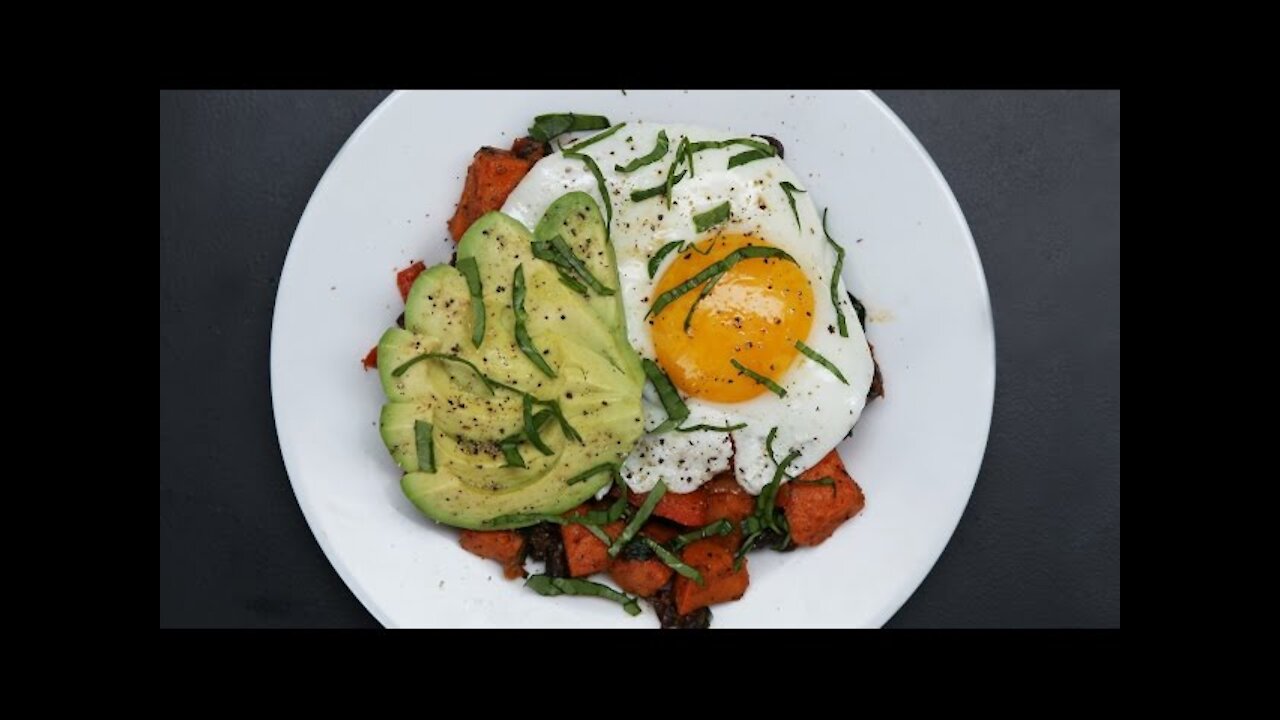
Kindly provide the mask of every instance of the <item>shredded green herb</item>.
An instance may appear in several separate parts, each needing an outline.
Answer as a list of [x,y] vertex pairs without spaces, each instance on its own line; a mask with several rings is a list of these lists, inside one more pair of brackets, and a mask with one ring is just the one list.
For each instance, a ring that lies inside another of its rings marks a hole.
[[[413,358],[399,366],[392,371],[392,377],[399,377],[410,367],[419,362],[430,359],[453,362],[467,366],[485,385],[491,392],[497,389],[503,389],[521,396],[530,395],[518,389],[492,379],[484,374],[473,364],[466,360],[453,355],[441,353],[424,353]],[[583,439],[567,421],[561,409],[557,400],[540,400],[534,396],[533,403],[548,408],[557,421],[565,435],[576,442],[582,443]]]
[[[553,515],[560,520],[547,520],[558,525],[576,524],[583,525],[607,525],[621,519],[631,507],[627,500],[627,489],[618,476],[618,467],[613,465],[613,477],[618,480],[618,499],[613,501],[613,505],[609,505],[608,510],[589,510],[579,515],[572,515],[567,518],[557,515]],[[604,538],[604,544],[612,543],[612,539]],[[519,514],[514,518],[523,518]],[[529,516],[534,519],[534,514]]]
[[601,141],[613,135],[627,124],[624,122],[613,126],[604,131],[579,142],[566,148],[562,148],[562,152],[579,152],[584,148]]
[[642,364],[645,375],[653,385],[667,414],[667,419],[659,428],[655,428],[654,433],[659,433],[676,426],[689,417],[689,409],[666,374],[653,360],[644,357]]
[[677,240],[668,243],[659,248],[652,257],[648,260],[648,274],[650,279],[654,278],[659,267],[663,259],[682,245],[682,241]]
[[754,258],[773,258],[795,262],[789,254],[779,248],[759,246],[744,246],[733,251],[720,260],[708,266],[691,278],[661,294],[654,302],[645,317],[658,314],[677,298],[699,286],[715,275],[723,273],[742,260]]
[[797,450],[792,450],[777,466],[773,477],[770,482],[761,492],[757,499],[757,508],[756,515],[762,524],[780,533],[784,531],[778,525],[774,511],[776,496],[781,484],[781,479],[786,476],[786,469],[801,453]]
[[607,512],[606,518],[608,522],[616,521],[622,518],[626,513],[629,508],[628,495],[628,488],[622,480],[617,468],[615,466],[614,475],[614,482],[619,491],[618,497],[613,504],[611,504]]
[[642,612],[636,599],[600,583],[574,578],[562,578],[541,574],[534,574],[527,579],[526,586],[543,596],[573,595],[599,597],[619,603],[629,615],[636,616]]
[[691,320],[694,312],[699,303],[712,292],[717,282],[726,274],[722,272],[711,277],[707,282],[690,307],[683,322],[683,331],[687,334],[689,334]]
[[785,551],[787,547],[792,544],[792,537],[788,519],[784,513],[780,511],[776,514],[776,522],[780,529],[782,536],[779,540],[775,541],[774,549],[780,551]]
[[515,513],[495,517],[483,522],[484,525],[493,526],[501,525],[524,526],[545,522],[560,525],[580,524],[585,526],[602,525],[613,521],[604,519],[603,514],[598,511],[593,511],[585,514],[565,517],[561,515],[544,513]]
[[733,529],[732,523],[726,519],[722,519],[691,532],[680,535],[672,540],[672,546],[676,551],[693,542],[710,537],[724,536],[730,534]]
[[797,224],[797,229],[802,229],[801,223],[799,218],[793,193],[805,193],[806,191],[798,188],[788,181],[784,181],[779,184],[786,195]]
[[431,423],[421,420],[415,420],[414,426],[416,451],[418,460],[418,467],[420,471],[428,473],[436,472],[434,455],[433,432],[433,427]]
[[710,239],[707,245],[706,250],[702,250],[697,247],[697,243],[691,242],[684,248],[682,248],[682,251],[689,250],[704,256],[709,255],[717,244],[721,236],[717,235]]
[[507,388],[507,386],[492,380],[486,376],[473,364],[466,360],[453,355],[441,353],[423,353],[409,360],[392,370],[391,375],[395,377],[401,377],[411,366],[428,359],[435,359],[449,361],[465,365],[475,373],[490,390],[499,387]]
[[776,154],[775,148],[767,142],[757,140],[750,138],[735,138],[721,141],[697,141],[689,143],[687,152],[691,155],[704,150],[715,149],[721,149],[735,145],[743,145],[764,153],[769,156]]
[[705,585],[704,578],[698,570],[685,563],[675,554],[659,543],[648,537],[643,537],[643,542],[648,545],[662,562],[670,567],[678,574],[688,578],[700,585]]
[[610,235],[611,231],[612,209],[611,197],[601,171],[594,159],[587,155],[571,151],[564,153],[564,157],[581,160],[585,164],[596,180],[598,191],[605,206],[606,216],[606,240]]
[[801,485],[828,486],[832,488],[833,495],[837,493],[835,487],[836,483],[835,478],[828,476],[822,478],[811,480],[791,480],[792,484]]
[[660,130],[658,134],[656,144],[654,149],[645,155],[634,159],[626,165],[615,165],[615,171],[622,173],[629,173],[648,165],[658,161],[668,153],[669,149],[669,141],[664,129]]
[[796,349],[810,359],[819,364],[829,371],[844,384],[848,385],[848,381],[834,364],[802,341],[797,340],[795,344]]
[[588,297],[588,289],[574,278],[569,272],[562,268],[556,267],[560,277],[560,282],[574,292],[584,297]]
[[693,216],[694,225],[696,232],[701,233],[729,219],[730,215],[730,204],[728,200],[711,209]]
[[727,169],[729,169],[752,162],[756,160],[768,158],[772,155],[761,150],[750,150],[734,155],[728,160]]
[[486,520],[482,524],[490,526],[509,525],[518,527],[547,522],[559,525],[568,524],[569,520],[558,515],[539,513],[513,513],[499,516]]
[[[665,182],[653,187],[645,189],[632,191],[630,197],[633,202],[640,202],[644,200],[664,194],[668,188],[668,184]],[[684,178],[685,173],[681,171],[675,178],[671,185],[677,184]]]
[[[524,425],[522,431],[501,440],[499,446],[507,463],[502,467],[527,467],[519,451],[520,444],[531,438],[537,438],[539,443],[541,443],[540,433],[542,428],[555,414],[547,408],[531,418],[527,416],[524,419]],[[525,393],[522,398],[525,405],[531,405],[537,401]]]
[[584,529],[585,529],[598,539],[605,545],[608,546],[611,541],[611,539],[603,529],[593,524],[583,524]]
[[735,359],[731,359],[731,364],[741,373],[746,375],[747,377],[764,386],[772,392],[780,397],[786,397],[786,390],[771,379],[748,368],[743,365]]
[[553,414],[566,437],[582,445],[583,440],[579,433],[568,423],[561,409],[557,400],[537,400],[535,397],[535,402],[548,408]]
[[551,244],[549,241],[543,241],[535,240],[531,242],[531,250],[534,257],[556,265],[560,269],[572,271],[572,267],[566,258],[561,255]]
[[[688,141],[687,137],[682,137],[681,141],[677,148],[674,158],[668,170],[663,193],[665,197],[666,207],[670,209],[672,200],[671,196],[673,185],[685,176],[682,172],[679,179],[675,177],[675,172],[679,163],[686,157],[686,153],[688,146]],[[692,165],[688,174],[692,177]]]
[[667,489],[664,483],[660,479],[646,498],[644,502],[624,528],[622,532],[613,542],[608,551],[609,557],[616,557],[618,553],[635,535],[643,524],[648,518]]
[[832,238],[827,230],[826,221],[828,208],[824,208],[822,220],[822,227],[826,240],[836,249],[837,259],[833,269],[830,284],[830,295],[837,317],[839,332],[842,337],[848,337],[848,331],[845,317],[839,301],[838,285],[841,277],[842,268],[845,256],[845,250]]
[[591,130],[605,129],[611,124],[605,116],[568,113],[555,113],[536,116],[533,125],[528,129],[528,133],[537,140],[545,143],[564,133]]
[[519,438],[503,440],[499,446],[504,458],[506,464],[502,467],[508,467],[523,468],[527,467],[523,458],[519,451]]
[[566,480],[566,485],[572,485],[586,480],[602,472],[611,471],[616,471],[616,464],[606,462],[593,467]]
[[773,449],[773,443],[776,437],[779,428],[775,426],[768,432],[766,439],[766,447],[767,453],[770,459],[775,465],[779,464]]
[[[544,455],[552,455],[553,451],[540,436],[540,428],[533,415],[533,397],[527,394],[522,397],[522,412],[525,436],[530,443]],[[551,416],[548,411],[546,417]]]
[[751,550],[759,539],[763,532],[762,530],[759,530],[746,536],[741,545],[734,555],[734,562],[732,567],[734,572],[739,571],[747,553]]
[[492,379],[483,374],[475,365],[464,359],[451,354],[428,352],[414,357],[394,369],[391,374],[394,377],[400,377],[410,368],[417,363],[431,359],[446,361],[466,366],[478,377],[488,390],[492,393],[497,389],[504,389],[517,394],[524,394],[522,391]]
[[466,279],[469,291],[472,313],[472,342],[475,347],[480,347],[484,339],[486,317],[483,299],[482,288],[477,263],[474,257],[459,258],[456,267]]
[[[592,525],[603,525],[611,521],[607,517],[608,513],[603,510],[591,510],[575,516],[571,516],[573,522],[581,524]],[[607,545],[611,540],[604,540]]]
[[703,424],[687,427],[681,427],[675,429],[678,432],[715,431],[716,432],[732,432],[747,427],[747,423],[737,423],[737,424],[721,426],[715,426]]
[[[550,241],[535,241],[531,243],[532,254],[537,258],[553,264],[560,276],[562,283],[578,294],[585,296],[589,293],[587,287],[578,281],[574,275],[575,269],[569,259],[551,245]],[[610,290],[608,294],[613,294]]]
[[606,286],[593,275],[582,260],[577,256],[561,235],[556,235],[550,239],[551,246],[581,280],[592,290],[597,294],[603,296],[611,296],[615,294],[614,290]]
[[514,332],[517,343],[524,355],[548,377],[556,377],[556,373],[546,361],[542,354],[534,344],[527,330],[527,316],[524,306],[526,291],[525,281],[523,271],[523,265],[518,265],[513,278],[512,298],[514,315]]

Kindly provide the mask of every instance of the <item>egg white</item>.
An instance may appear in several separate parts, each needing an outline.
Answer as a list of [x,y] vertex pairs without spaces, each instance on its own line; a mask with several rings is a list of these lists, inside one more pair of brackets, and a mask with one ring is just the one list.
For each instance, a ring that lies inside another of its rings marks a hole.
[[[857,421],[865,405],[874,369],[868,345],[841,280],[837,295],[850,337],[838,335],[836,314],[829,295],[830,277],[837,255],[825,239],[810,189],[777,156],[726,169],[729,157],[749,149],[740,145],[695,154],[695,173],[674,186],[670,209],[661,197],[633,203],[629,193],[663,183],[682,136],[694,141],[731,139],[744,134],[691,126],[635,121],[604,140],[583,149],[600,167],[613,208],[611,238],[615,247],[629,340],[642,357],[654,358],[654,346],[645,317],[653,297],[653,288],[677,254],[669,254],[653,279],[648,277],[647,260],[668,241],[700,241],[719,232],[754,235],[790,254],[808,277],[814,294],[814,319],[806,344],[836,365],[848,381],[847,386],[818,364],[801,355],[776,381],[788,392],[781,398],[767,391],[742,403],[721,403],[685,396],[691,414],[682,426],[748,424],[730,434],[711,431],[646,434],[624,464],[622,475],[633,492],[648,492],[661,479],[672,492],[690,492],[733,463],[739,484],[754,495],[772,480],[776,466],[764,444],[771,429],[777,427],[773,448],[778,460],[793,450],[800,453],[789,468],[793,475],[815,464],[840,442]],[[539,161],[509,196],[501,210],[532,229],[552,202],[569,191],[587,192],[605,209],[594,177],[581,161],[556,152]],[[731,220],[702,234],[695,233],[692,217],[727,200],[731,203]],[[614,168],[650,152],[663,129],[671,146],[665,158],[630,173],[619,173]],[[650,431],[666,418],[650,387],[645,389],[646,429]],[[800,228],[780,184],[785,181],[807,192],[794,194]],[[560,139],[566,147],[593,132]]]

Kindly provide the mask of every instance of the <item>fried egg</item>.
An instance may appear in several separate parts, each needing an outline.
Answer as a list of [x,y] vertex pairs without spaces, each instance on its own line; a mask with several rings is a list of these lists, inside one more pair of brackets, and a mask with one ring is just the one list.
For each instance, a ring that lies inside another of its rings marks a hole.
[[[609,233],[616,252],[628,337],[639,354],[659,363],[690,410],[680,428],[654,433],[667,417],[654,388],[645,388],[646,434],[624,464],[621,475],[634,492],[648,492],[661,480],[673,492],[690,492],[732,465],[739,484],[755,495],[773,479],[778,461],[793,451],[798,454],[789,467],[792,475],[814,465],[847,435],[864,408],[873,373],[871,353],[841,279],[832,302],[831,278],[837,257],[807,187],[777,155],[730,164],[732,158],[752,150],[750,143],[699,150],[676,170],[669,203],[662,193],[634,201],[631,194],[664,185],[681,143],[760,138],[692,126],[630,122],[615,133],[580,150],[599,167],[606,197],[585,160],[556,151],[538,162],[508,197],[502,211],[532,228],[551,202],[569,191],[585,191],[613,213]],[[749,257],[729,266],[704,295],[705,282],[652,313],[658,298],[715,265],[746,247],[775,248],[787,257]],[[659,147],[661,132],[669,149],[661,159],[627,172],[626,165]],[[800,350],[798,342],[829,363],[841,376]],[[656,253],[677,242],[655,266],[652,278],[649,266]],[[728,217],[707,228],[727,201]],[[836,306],[844,315],[847,336],[840,333]],[[688,430],[702,426],[733,430]],[[574,140],[562,141],[573,152]]]

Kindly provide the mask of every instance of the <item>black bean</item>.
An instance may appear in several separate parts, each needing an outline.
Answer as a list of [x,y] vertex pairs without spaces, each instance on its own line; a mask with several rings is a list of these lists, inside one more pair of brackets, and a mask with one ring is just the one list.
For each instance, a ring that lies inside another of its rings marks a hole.
[[784,146],[779,140],[771,136],[765,135],[756,135],[766,140],[769,144],[775,148],[779,159],[784,159]]
[[522,530],[526,537],[528,548],[528,556],[532,559],[546,564],[545,573],[554,577],[569,577],[567,556],[559,526],[550,523],[541,523]]
[[649,599],[659,617],[661,629],[708,629],[712,619],[712,614],[709,608],[701,608],[685,615],[680,615],[676,607],[672,585],[668,584],[658,591],[654,596]]
[[645,542],[642,539],[636,538],[625,544],[619,554],[622,559],[639,561],[651,559],[655,554],[652,548]]

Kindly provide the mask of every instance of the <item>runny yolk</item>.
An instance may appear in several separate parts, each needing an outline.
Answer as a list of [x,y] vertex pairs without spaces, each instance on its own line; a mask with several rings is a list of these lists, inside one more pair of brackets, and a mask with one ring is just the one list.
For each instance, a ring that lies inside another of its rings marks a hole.
[[[702,285],[682,295],[648,320],[658,362],[676,386],[689,395],[717,402],[741,402],[768,390],[739,371],[730,363],[733,358],[747,368],[779,382],[797,356],[796,341],[807,339],[813,320],[814,296],[807,275],[793,262],[770,258],[753,258],[736,262],[716,283],[710,293],[696,304],[686,333],[685,319],[703,289]],[[759,238],[736,235],[722,235],[705,240],[679,255],[660,277],[650,301],[745,245],[770,246]]]

